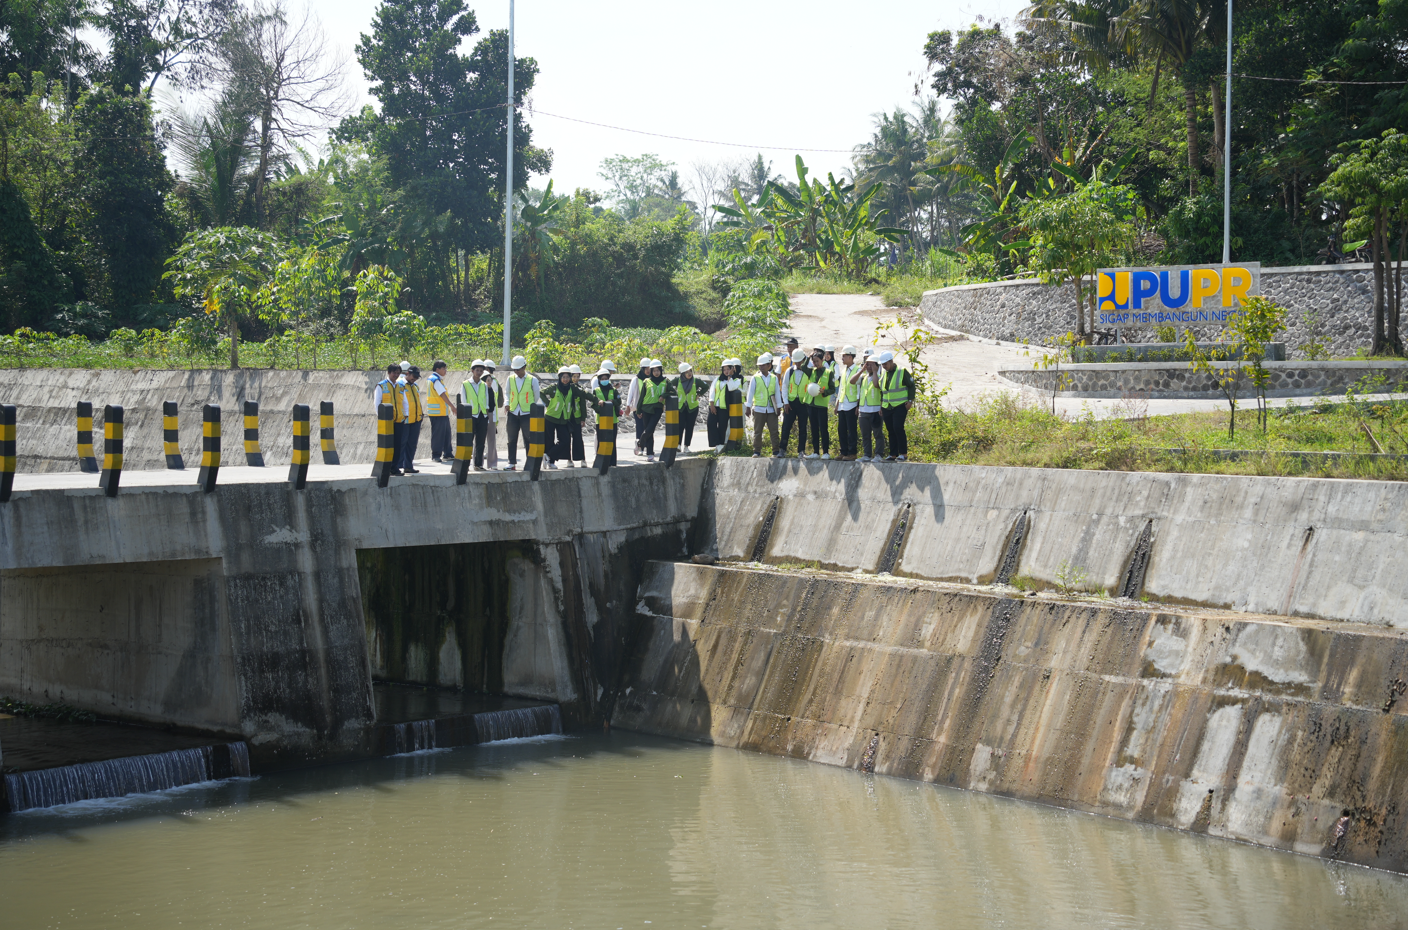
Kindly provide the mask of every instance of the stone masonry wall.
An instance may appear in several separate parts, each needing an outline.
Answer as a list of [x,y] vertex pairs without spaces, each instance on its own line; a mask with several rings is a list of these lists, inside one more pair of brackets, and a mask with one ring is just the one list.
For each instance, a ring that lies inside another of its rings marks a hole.
[[[1345,356],[1369,346],[1372,330],[1372,265],[1365,263],[1330,266],[1304,266],[1261,269],[1263,295],[1288,308],[1287,329],[1281,340],[1286,343],[1290,360],[1306,359],[1305,346],[1314,339],[1323,340],[1330,355]],[[930,323],[943,328],[994,339],[1048,345],[1075,327],[1075,291],[1072,283],[1057,287],[1031,279],[957,286],[924,293],[920,310]],[[1154,341],[1153,328],[1123,329],[1121,334],[1131,341]]]

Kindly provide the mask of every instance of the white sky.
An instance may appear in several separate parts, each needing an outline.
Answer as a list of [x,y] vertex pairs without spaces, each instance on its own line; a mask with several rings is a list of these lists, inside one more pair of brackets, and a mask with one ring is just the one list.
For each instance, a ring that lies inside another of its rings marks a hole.
[[[844,153],[801,153],[814,174],[848,167],[850,148],[870,138],[872,113],[914,103],[913,87],[924,64],[921,48],[931,30],[964,28],[978,17],[1010,19],[1029,3],[1025,0],[925,2],[902,0],[780,2],[776,0],[715,0],[705,3],[653,0],[516,0],[515,54],[536,57],[540,70],[532,98],[534,109],[596,122],[671,135],[744,144],[742,148],[660,139],[573,123],[539,114],[529,116],[536,144],[553,149],[555,189],[568,192],[579,186],[605,189],[596,172],[603,157],[651,152],[676,163],[687,186],[691,162],[750,159],[765,145],[780,149],[763,153],[777,171],[792,177],[792,158],[798,148],[839,149]],[[371,101],[352,49],[367,31],[379,0],[309,0],[334,46],[348,54],[351,84]],[[508,26],[508,0],[468,0],[483,33]],[[547,179],[534,177],[531,183],[540,188]]]

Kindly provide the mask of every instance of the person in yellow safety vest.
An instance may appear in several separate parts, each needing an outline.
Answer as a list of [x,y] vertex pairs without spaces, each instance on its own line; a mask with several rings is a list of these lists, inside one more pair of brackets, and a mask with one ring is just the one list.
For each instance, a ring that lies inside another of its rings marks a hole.
[[858,461],[869,462],[883,458],[887,454],[887,450],[882,417],[881,390],[879,386],[879,350],[867,348],[859,372],[851,376],[850,381],[859,389],[858,408],[858,420],[863,454]]
[[882,369],[878,380],[881,393],[882,418],[889,438],[889,454],[884,461],[905,461],[907,457],[907,437],[905,425],[908,413],[916,393],[913,377],[907,369],[897,368],[892,351],[884,351],[878,358]]
[[580,392],[573,401],[571,415],[569,419],[570,459],[572,463],[581,463],[581,467],[585,467],[585,456],[582,427],[587,411],[591,395],[581,383],[582,370],[579,365],[575,364],[568,367],[571,374],[571,383],[579,388]]
[[464,405],[468,408],[472,438],[473,458],[473,467],[477,470],[483,469],[489,418],[494,408],[494,395],[490,387],[489,379],[485,377],[485,367],[483,359],[475,359],[471,364],[470,378],[462,382],[462,394]]
[[798,454],[802,456],[805,452],[807,426],[810,420],[809,407],[801,397],[805,382],[803,367],[806,360],[806,354],[800,347],[792,352],[790,363],[782,376],[782,393],[785,405],[782,416],[780,447],[773,454],[784,456],[788,454],[789,438],[795,424],[798,436],[797,443]]
[[453,458],[453,445],[451,421],[454,413],[452,400],[447,391],[443,378],[447,368],[445,361],[437,360],[432,363],[432,372],[428,377],[424,398],[425,414],[429,421],[431,430],[431,462],[438,464],[449,464]]
[[[654,462],[654,433],[663,415],[665,398],[675,393],[673,385],[663,375],[663,363],[658,359],[649,359],[645,377],[632,386],[632,391],[636,392],[635,406],[639,414],[638,419],[637,441],[648,462]],[[628,395],[628,407],[633,405]]]
[[817,346],[814,350],[810,361],[804,371],[804,381],[802,398],[807,405],[813,452],[805,458],[830,460],[829,450],[830,444],[829,415],[830,396],[836,392],[835,369],[826,361],[824,347]]
[[710,447],[717,453],[722,453],[727,440],[728,425],[727,380],[735,375],[734,359],[729,358],[721,361],[719,374],[710,385],[708,396],[708,413],[706,421],[707,439]]
[[548,435],[545,445],[545,461],[548,468],[556,468],[556,460],[567,461],[566,467],[574,467],[571,458],[570,422],[577,400],[588,395],[583,390],[572,382],[572,373],[566,365],[559,369],[558,380],[542,389],[542,401],[546,408],[546,428]]
[[744,414],[753,418],[753,457],[761,457],[763,428],[768,429],[771,452],[775,456],[780,456],[783,450],[779,444],[778,417],[784,406],[782,381],[773,371],[773,356],[769,353],[764,353],[755,360],[759,371],[749,378],[744,403]]
[[679,422],[682,428],[680,454],[691,454],[690,446],[692,439],[700,405],[699,393],[699,381],[695,378],[692,365],[686,361],[678,364],[679,376],[672,381],[678,401]]
[[852,346],[844,346],[838,369],[836,403],[839,451],[838,459],[844,461],[855,461],[857,456],[858,414],[860,387],[852,382],[851,378],[862,370],[861,366],[855,363],[856,348]]
[[774,358],[780,359],[777,371],[778,376],[784,378],[794,363],[793,358],[799,349],[799,343],[797,337],[790,337],[786,340],[784,351]]
[[414,468],[414,459],[424,416],[424,406],[419,386],[420,370],[415,365],[409,365],[403,374],[404,384],[402,388],[403,405],[405,416],[405,436],[399,468],[404,473],[419,473],[418,469]]
[[626,400],[622,412],[623,416],[631,416],[636,437],[635,446],[635,452],[638,456],[644,451],[641,442],[641,418],[639,413],[640,389],[642,384],[649,376],[652,361],[649,357],[640,359],[637,374],[628,385]]
[[373,392],[374,412],[379,410],[380,405],[385,404],[392,407],[393,433],[392,473],[400,476],[399,462],[404,441],[405,429],[404,401],[402,397],[401,366],[393,363],[387,366],[386,377],[375,386]]
[[496,364],[491,357],[483,358],[485,373],[484,379],[491,395],[491,410],[488,417],[485,444],[485,467],[489,470],[498,470],[497,432],[497,426],[499,419],[499,409],[502,399],[502,392],[496,379]]
[[541,403],[541,390],[537,377],[527,372],[525,359],[522,355],[513,357],[511,364],[512,371],[504,386],[504,406],[508,443],[508,471],[516,470],[518,443],[521,435],[526,454],[529,431],[531,406]]
[[[598,420],[602,417],[608,415],[619,421],[620,410],[620,395],[611,380],[612,372],[605,367],[608,363],[604,362],[592,382],[593,386],[592,392],[593,402],[591,406]],[[617,460],[615,446],[610,456],[610,464],[614,466]]]

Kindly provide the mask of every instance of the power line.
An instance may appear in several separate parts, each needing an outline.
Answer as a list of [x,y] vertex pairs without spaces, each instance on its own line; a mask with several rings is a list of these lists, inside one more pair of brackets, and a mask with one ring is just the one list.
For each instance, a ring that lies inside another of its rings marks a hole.
[[597,127],[659,138],[702,144],[716,145],[759,150],[853,154],[851,149],[842,150],[798,147],[787,147],[726,142],[671,135],[594,122],[535,109],[530,111],[534,115],[542,115]]
[[1337,80],[1285,78],[1249,75],[1233,72],[1233,76],[1246,79],[1273,82],[1282,82],[1302,84],[1351,85],[1372,85],[1377,86],[1388,85],[1397,86],[1408,85],[1408,81],[1359,81]]

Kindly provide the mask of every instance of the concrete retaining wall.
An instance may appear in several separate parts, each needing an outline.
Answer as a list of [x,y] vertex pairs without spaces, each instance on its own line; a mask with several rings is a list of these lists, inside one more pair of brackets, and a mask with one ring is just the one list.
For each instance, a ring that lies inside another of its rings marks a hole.
[[1408,575],[1401,570],[1403,541],[1408,535],[1408,484],[1386,482],[901,464],[867,468],[818,461],[721,459],[717,464],[696,531],[695,550],[731,560],[752,560],[770,509],[774,518],[759,555],[770,563],[814,563],[825,568],[874,572],[897,537],[893,574],[917,578],[983,584],[993,581],[1010,552],[1010,572],[1040,587],[1054,587],[1064,580],[1086,591],[1120,591],[1148,528],[1147,566],[1137,593],[1157,600],[1287,616],[1348,620],[1408,629]]
[[[1059,371],[1027,369],[1004,370],[999,373],[1003,378],[1016,384],[1048,391],[1058,382],[1063,396],[1116,398],[1136,394],[1162,398],[1188,398],[1223,397],[1221,389],[1211,376],[1192,370],[1187,363],[1095,363],[1062,365]],[[1265,366],[1270,375],[1267,396],[1340,395],[1363,381],[1381,379],[1368,393],[1385,393],[1402,391],[1408,378],[1408,362],[1407,361],[1266,362]],[[1241,390],[1249,396],[1252,389],[1249,379],[1244,377]],[[1222,368],[1235,367],[1235,363],[1217,363]]]
[[1045,598],[1007,598],[930,583],[656,563],[642,584],[638,644],[628,684],[612,719],[616,726],[914,778],[1402,871],[1408,870],[1408,701],[1397,698],[1408,672],[1408,636],[1359,625],[1282,621],[1203,611],[1133,609]]
[[[1349,355],[1372,344],[1372,264],[1359,263],[1331,266],[1264,267],[1261,271],[1262,294],[1287,308],[1286,331],[1282,336],[1292,360],[1306,359],[1304,346],[1313,340],[1323,340],[1330,355]],[[1048,345],[1076,328],[1074,284],[1051,287],[1034,278],[1016,281],[957,286],[926,292],[921,300],[920,311],[930,323],[943,328],[999,340]],[[1122,334],[1131,341],[1147,342],[1156,340],[1153,327],[1145,329],[1122,329]]]

